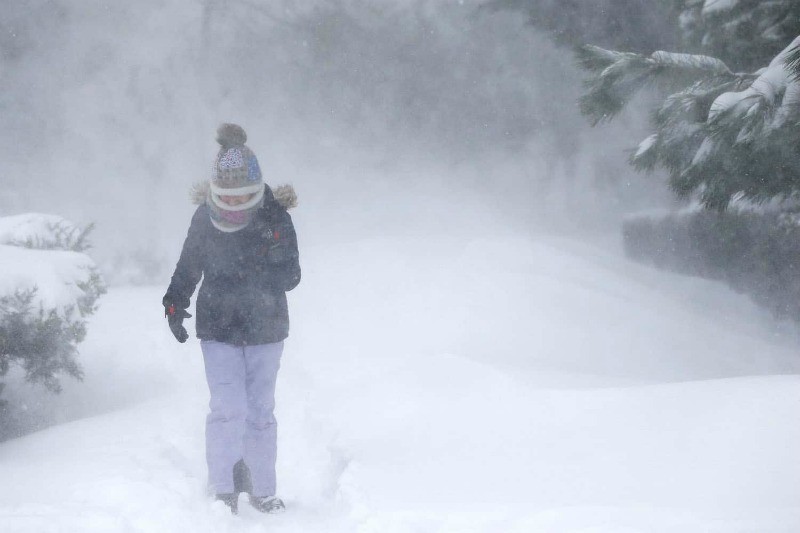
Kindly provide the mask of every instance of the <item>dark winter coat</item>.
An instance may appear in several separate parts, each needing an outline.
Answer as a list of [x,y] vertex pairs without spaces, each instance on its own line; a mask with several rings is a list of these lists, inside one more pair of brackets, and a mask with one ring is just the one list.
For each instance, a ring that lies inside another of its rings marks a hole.
[[298,285],[301,276],[296,235],[287,207],[277,201],[269,187],[265,186],[264,203],[248,226],[236,232],[226,233],[215,228],[210,219],[208,207],[204,204],[199,206],[194,215],[178,262],[164,300],[165,305],[174,304],[177,308],[186,309],[197,284],[203,278],[196,302],[196,330],[198,338],[240,345],[266,344],[282,341],[288,336],[289,322],[286,292]]

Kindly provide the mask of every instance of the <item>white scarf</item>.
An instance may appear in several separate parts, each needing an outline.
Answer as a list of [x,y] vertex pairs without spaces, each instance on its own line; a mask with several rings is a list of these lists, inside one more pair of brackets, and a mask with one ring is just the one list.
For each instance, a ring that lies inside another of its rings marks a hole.
[[[264,183],[259,183],[233,189],[220,188],[212,182],[209,187],[207,204],[210,210],[210,217],[213,225],[221,231],[228,233],[234,232],[242,229],[248,225],[256,211],[263,205]],[[228,205],[221,200],[219,196],[244,196],[243,195],[254,194],[247,202],[237,205]]]

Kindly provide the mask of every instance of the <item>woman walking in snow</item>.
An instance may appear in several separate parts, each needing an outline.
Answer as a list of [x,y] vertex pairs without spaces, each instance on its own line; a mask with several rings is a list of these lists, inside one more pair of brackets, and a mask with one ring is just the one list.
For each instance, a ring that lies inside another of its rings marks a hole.
[[217,141],[221,146],[216,158],[211,180],[194,189],[195,202],[200,204],[193,216],[181,254],[163,302],[170,329],[179,342],[186,342],[188,335],[182,323],[197,283],[203,278],[196,302],[196,332],[201,344],[210,396],[210,410],[206,422],[206,453],[210,486],[216,496],[236,513],[239,492],[249,492],[252,506],[263,512],[283,511],[284,504],[276,495],[275,467],[277,442],[276,420],[273,414],[275,385],[284,341],[288,336],[289,326],[286,292],[298,285],[301,276],[296,236],[288,209],[296,205],[296,196],[291,186],[278,187],[274,191],[264,183],[256,156],[245,144],[247,137],[243,129],[236,124],[223,124],[217,131]]

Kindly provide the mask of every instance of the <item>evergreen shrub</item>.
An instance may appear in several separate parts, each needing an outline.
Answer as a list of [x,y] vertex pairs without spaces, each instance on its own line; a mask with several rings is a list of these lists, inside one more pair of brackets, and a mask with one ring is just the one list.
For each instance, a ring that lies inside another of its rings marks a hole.
[[[97,300],[106,292],[105,284],[93,263],[84,253],[89,247],[87,240],[93,226],[82,229],[77,228],[67,221],[51,215],[30,214],[0,219],[0,260],[5,260],[4,271],[14,279],[38,262],[54,261],[53,272],[65,276],[56,283],[50,278],[43,287],[37,278],[31,286],[26,276],[19,276],[24,284],[13,288],[10,292],[0,294],[0,379],[7,378],[11,369],[17,369],[24,382],[42,386],[46,392],[57,393],[62,390],[61,379],[64,375],[81,381],[83,372],[79,363],[77,346],[86,337],[88,317],[95,312]],[[38,424],[31,420],[25,405],[17,405],[12,401],[0,399],[0,441],[34,430]],[[53,306],[52,296],[65,290],[72,295],[69,303]],[[80,265],[75,268],[63,268],[68,264]],[[11,251],[20,249],[28,250],[22,254]],[[0,394],[7,383],[0,382]],[[14,383],[16,388],[23,383]]]
[[630,216],[623,224],[623,240],[627,255],[636,260],[681,273],[725,281],[735,290],[749,295],[758,303],[769,308],[778,316],[800,321],[800,227],[794,215],[778,212],[762,212],[730,209],[722,212],[697,209],[657,216],[647,215]]

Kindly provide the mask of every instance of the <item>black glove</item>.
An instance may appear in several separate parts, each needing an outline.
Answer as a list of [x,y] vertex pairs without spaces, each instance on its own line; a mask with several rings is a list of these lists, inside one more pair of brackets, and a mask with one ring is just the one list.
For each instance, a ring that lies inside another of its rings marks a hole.
[[173,304],[169,303],[165,303],[165,316],[168,320],[169,327],[175,337],[180,343],[184,343],[188,338],[188,334],[182,323],[184,318],[188,318],[192,316],[184,309],[178,308]]

